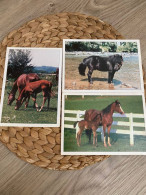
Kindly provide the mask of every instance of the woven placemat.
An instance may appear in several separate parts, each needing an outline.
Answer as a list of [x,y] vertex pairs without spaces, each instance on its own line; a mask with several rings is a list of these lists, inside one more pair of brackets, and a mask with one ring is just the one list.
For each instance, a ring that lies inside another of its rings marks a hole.
[[[9,33],[0,44],[0,94],[1,90],[2,82],[6,51],[6,47],[62,47],[62,40],[65,39],[120,39],[124,38],[110,25],[100,20],[96,17],[84,15],[79,13],[60,13],[55,15],[48,15],[40,17],[29,22],[25,24],[19,28]],[[0,140],[14,153],[20,158],[32,164],[49,169],[62,170],[80,169],[95,163],[104,160],[109,156],[64,156],[60,154],[61,142],[61,128],[40,128],[4,127],[0,127]]]

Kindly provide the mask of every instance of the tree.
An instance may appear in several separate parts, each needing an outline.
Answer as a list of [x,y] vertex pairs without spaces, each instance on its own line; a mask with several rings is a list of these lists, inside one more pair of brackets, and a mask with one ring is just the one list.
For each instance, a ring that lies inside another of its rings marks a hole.
[[8,78],[12,78],[17,79],[20,75],[25,73],[29,73],[33,71],[33,65],[29,63],[32,61],[31,52],[30,50],[13,49],[10,49],[8,59],[8,65],[7,76]]

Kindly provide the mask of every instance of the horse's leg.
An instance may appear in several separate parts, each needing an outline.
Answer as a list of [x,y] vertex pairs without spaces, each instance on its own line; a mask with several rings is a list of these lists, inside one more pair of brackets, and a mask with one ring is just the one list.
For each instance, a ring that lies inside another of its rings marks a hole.
[[89,131],[89,142],[91,145],[91,139],[92,129],[87,130]]
[[110,70],[108,73],[108,83],[111,84],[112,80],[112,72]]
[[18,85],[18,88],[19,96],[22,90]]
[[80,134],[80,138],[79,136],[80,140],[79,139],[80,142],[80,146],[81,144],[81,132]]
[[[38,94],[34,94],[34,98],[36,99],[37,95]],[[33,108],[35,108],[35,103],[34,101]]]
[[48,95],[48,99],[47,110],[49,110],[50,100],[50,95]]
[[93,145],[97,146],[97,132],[96,134],[97,127],[95,126],[92,127],[93,133],[93,138],[94,142],[93,140]]
[[95,129],[93,132],[93,145],[96,146],[97,144],[97,134]]
[[27,98],[27,100],[25,104],[25,111],[28,106],[28,103],[30,98],[30,94]]
[[113,78],[115,73],[115,71],[111,73],[111,82],[113,82]]
[[43,108],[46,101],[47,97],[43,97],[43,102],[41,107],[39,111],[40,112],[41,112]]
[[89,144],[91,144],[91,137],[92,129],[86,129],[85,132],[87,136],[89,139]]
[[83,126],[82,129],[80,126],[79,137],[79,145],[81,145],[81,137],[83,129],[84,130]]
[[104,137],[104,147],[107,147],[106,140],[106,125],[103,125],[103,129]]
[[107,129],[108,131],[108,145],[111,146],[110,139],[110,135],[111,125],[107,127],[109,128]]
[[39,111],[42,111],[43,108],[47,98],[47,95],[44,89],[43,91],[43,102],[41,107]]
[[77,145],[80,146],[79,143],[79,137],[78,132],[76,137],[77,141]]
[[93,72],[93,68],[90,68],[89,66],[89,70],[87,76],[88,74],[88,80],[90,84],[93,84],[92,78],[91,77]]
[[78,132],[77,135],[77,144],[80,148],[80,143],[81,145],[80,140],[80,132]]
[[32,99],[34,102],[35,107],[37,111],[39,111],[38,106],[38,104],[36,102],[36,98],[32,96]]

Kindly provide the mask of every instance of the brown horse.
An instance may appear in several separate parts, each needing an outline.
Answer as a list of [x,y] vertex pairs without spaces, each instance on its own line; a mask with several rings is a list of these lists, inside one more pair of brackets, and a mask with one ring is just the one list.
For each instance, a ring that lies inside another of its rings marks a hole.
[[[48,99],[48,102],[47,109],[49,109],[50,98],[53,94],[53,92],[51,91],[52,85],[52,83],[46,80],[38,80],[40,81],[30,82],[32,83],[27,83],[26,87],[22,90],[17,100],[16,99],[16,103],[15,110],[18,110],[26,99],[27,99],[27,101],[25,105],[25,109],[27,108],[28,104],[28,102],[31,95],[34,102],[35,106],[38,112],[39,111],[41,111],[42,110],[47,99]],[[35,94],[40,93],[42,91],[43,93],[43,103],[40,109],[40,110],[38,108],[38,104],[37,106]]]
[[84,119],[88,121],[90,121],[94,120],[94,116],[100,112],[102,116],[102,123],[101,121],[100,126],[103,126],[104,140],[104,146],[107,147],[106,140],[106,129],[107,127],[108,137],[108,145],[111,146],[110,139],[110,132],[113,121],[113,113],[116,112],[121,113],[119,114],[124,114],[124,112],[121,107],[120,103],[117,99],[116,101],[107,106],[106,108],[100,111],[96,110],[87,110],[85,113]]
[[76,133],[77,145],[80,146],[81,142],[81,137],[83,130],[87,129],[91,129],[93,132],[93,145],[97,145],[97,135],[96,130],[97,130],[99,125],[102,121],[101,113],[100,113],[96,115],[96,119],[94,116],[94,121],[90,121],[82,120],[78,122],[75,122],[74,125],[74,129],[76,126]]
[[18,89],[19,93],[19,96],[22,90],[23,90],[27,83],[36,81],[40,80],[39,76],[35,73],[31,73],[29,74],[24,74],[20,75],[16,81],[15,81],[11,90],[8,97],[8,103],[6,104],[11,105],[12,103],[15,99],[15,96]]

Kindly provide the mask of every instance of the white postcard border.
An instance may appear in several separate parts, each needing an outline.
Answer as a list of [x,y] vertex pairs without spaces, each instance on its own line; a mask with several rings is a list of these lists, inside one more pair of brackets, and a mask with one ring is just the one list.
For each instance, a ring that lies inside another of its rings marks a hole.
[[[61,87],[62,75],[62,48],[42,48],[24,47],[7,47],[6,52],[5,66],[4,70],[3,79],[2,89],[0,105],[0,126],[5,126],[22,127],[60,127],[60,119],[61,102],[61,93],[62,85]],[[30,50],[34,49],[39,50],[59,50],[60,52],[60,56],[59,73],[58,90],[57,107],[57,123],[53,124],[36,124],[16,123],[1,123],[3,107],[4,97],[6,81],[7,75],[8,64],[8,60],[9,50],[12,49],[19,49],[26,50],[30,49]]]
[[[134,40],[128,39],[124,40],[124,39],[119,40],[121,39],[114,40],[110,39],[104,40],[106,39],[97,39],[99,40],[95,39],[63,39],[63,67],[62,71],[63,69],[62,80],[62,86],[63,84],[62,91],[65,92],[75,91],[78,92],[82,92],[83,90],[74,90],[70,89],[72,90],[65,89],[65,43],[66,41],[71,42],[75,42],[73,41],[80,42],[95,42],[93,41],[98,42],[136,42],[138,47],[138,53],[139,65],[140,79],[140,83],[141,89],[128,89],[124,90],[126,89],[120,90],[120,89],[110,90],[106,90],[107,92],[114,91],[112,92],[117,91],[115,92],[119,93],[119,91],[122,91],[126,93],[128,90],[131,91],[135,91],[140,92],[140,91],[144,92],[143,74],[142,69],[142,64],[141,53],[140,44],[140,40],[136,39]],[[88,91],[92,92],[91,91],[95,92],[98,90],[94,90],[95,89],[91,90],[84,90],[84,91],[88,92]],[[98,91],[102,93],[105,90],[99,89]]]
[[[64,149],[64,118],[65,102],[65,96],[68,95],[68,96],[73,95],[88,95],[101,96],[101,94],[97,92],[95,93],[97,94],[93,93],[87,92],[89,93],[63,93],[62,96],[62,118],[61,135],[61,155],[146,155],[146,152],[125,152],[127,151],[123,152],[79,152],[81,151],[77,152],[65,152]],[[145,115],[146,117],[146,108],[144,95],[143,93],[137,94],[133,94],[129,93],[127,94],[123,93],[119,94],[116,95],[111,92],[110,94],[104,94],[104,96],[115,96],[113,95],[118,96],[140,96],[142,97],[143,105],[143,111],[144,117]],[[145,128],[145,132],[146,130],[146,118],[145,116],[144,118]]]

